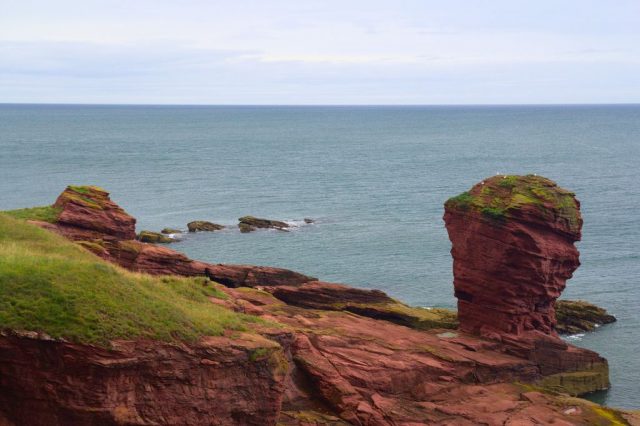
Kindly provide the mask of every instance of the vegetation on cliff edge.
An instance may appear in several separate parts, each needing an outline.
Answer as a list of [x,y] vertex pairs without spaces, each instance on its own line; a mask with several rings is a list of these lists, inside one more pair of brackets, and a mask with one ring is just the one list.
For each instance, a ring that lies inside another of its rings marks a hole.
[[245,330],[253,323],[262,321],[254,317],[236,313],[212,303],[208,298],[222,295],[216,284],[202,278],[157,277],[129,272],[100,259],[81,247],[59,236],[5,214],[0,214],[0,328],[43,332],[55,338],[63,338],[78,342],[106,345],[110,340],[144,338],[166,341],[193,341],[204,335],[221,335],[226,329]]
[[580,219],[578,205],[575,200],[575,194],[560,187],[554,182],[544,177],[533,175],[520,176],[512,175],[491,177],[474,186],[471,190],[458,195],[447,200],[445,206],[462,210],[474,210],[480,212],[483,217],[495,222],[503,222],[510,216],[512,212],[526,206],[534,206],[543,215],[547,216],[551,219],[558,217],[566,220],[569,228],[577,232],[580,228]]

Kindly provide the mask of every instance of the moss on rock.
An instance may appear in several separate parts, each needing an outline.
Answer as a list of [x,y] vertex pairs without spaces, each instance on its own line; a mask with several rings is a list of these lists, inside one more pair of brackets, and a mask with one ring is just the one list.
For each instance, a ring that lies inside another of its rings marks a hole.
[[560,187],[555,182],[541,176],[531,175],[522,176],[516,175],[505,175],[491,177],[477,184],[470,190],[449,199],[445,204],[446,208],[466,211],[473,210],[478,212],[485,218],[494,222],[503,222],[513,216],[516,211],[528,207],[533,206],[539,214],[552,220],[559,219],[565,221],[570,232],[579,232],[582,220],[579,211],[579,205],[575,198],[575,194]]
[[157,243],[163,244],[175,242],[176,240],[165,235],[161,233],[150,231],[142,230],[138,235],[138,240],[142,242],[148,243],[159,244]]

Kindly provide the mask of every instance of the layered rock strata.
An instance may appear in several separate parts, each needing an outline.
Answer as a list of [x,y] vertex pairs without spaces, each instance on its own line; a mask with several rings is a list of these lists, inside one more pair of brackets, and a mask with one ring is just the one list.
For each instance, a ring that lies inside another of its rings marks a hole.
[[[611,410],[561,394],[549,394],[545,389],[576,394],[606,387],[606,362],[596,354],[563,343],[553,332],[553,314],[542,306],[528,317],[516,301],[518,288],[486,286],[484,290],[504,293],[508,308],[501,312],[494,296],[471,300],[494,300],[491,309],[471,309],[472,315],[461,316],[461,330],[450,330],[451,316],[428,322],[423,311],[403,305],[379,291],[354,289],[343,285],[322,282],[292,271],[243,265],[214,265],[192,260],[168,248],[136,242],[128,231],[130,220],[117,211],[120,218],[103,227],[85,225],[94,219],[83,218],[75,228],[73,222],[37,223],[79,243],[104,258],[132,270],[159,274],[204,275],[224,285],[225,298],[212,297],[210,302],[257,317],[276,327],[259,329],[259,335],[230,334],[189,345],[170,345],[151,342],[113,342],[112,350],[49,340],[44,336],[6,334],[0,337],[0,424],[20,424],[31,414],[35,424],[97,424],[177,424],[351,425],[610,424],[637,421],[633,414]],[[532,286],[531,272],[540,264],[555,266],[554,259],[536,256],[539,250],[529,249],[532,258],[518,277]],[[477,230],[486,232],[485,226],[500,228],[509,215],[486,214],[475,219]],[[554,239],[547,241],[543,218],[534,225],[522,222],[519,230],[535,229],[540,246],[553,245]],[[559,275],[542,268],[543,277],[565,276],[577,259],[555,249],[543,252],[549,257],[558,252],[568,259]],[[462,284],[469,286],[460,246],[454,241],[456,279],[463,273]],[[466,210],[456,211],[448,204],[448,227],[465,225]],[[486,315],[509,319],[512,323],[484,328]],[[541,291],[526,291],[525,306],[534,298],[547,298],[546,280]],[[527,251],[515,250],[513,262],[523,262]],[[475,257],[482,254],[469,252],[473,266],[483,266]],[[456,227],[465,238],[477,237]],[[557,279],[549,286],[560,291]],[[112,219],[117,210],[103,214]],[[473,288],[460,287],[474,294]]]
[[496,176],[478,183],[468,191],[446,202],[444,218],[452,245],[455,296],[458,300],[459,330],[503,342],[510,353],[536,361],[543,375],[564,375],[557,381],[577,379],[576,375],[566,374],[577,371],[588,371],[588,384],[575,383],[577,387],[609,387],[606,361],[594,352],[569,346],[556,335],[555,302],[579,264],[579,253],[574,243],[580,239],[582,222],[579,203],[573,193],[561,188],[551,180],[536,175],[523,176]]

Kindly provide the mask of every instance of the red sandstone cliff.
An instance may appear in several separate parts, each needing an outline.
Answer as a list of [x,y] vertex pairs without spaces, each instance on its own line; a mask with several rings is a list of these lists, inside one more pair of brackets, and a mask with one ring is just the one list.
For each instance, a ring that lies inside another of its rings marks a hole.
[[579,253],[574,244],[581,236],[582,219],[579,210],[579,203],[572,193],[560,188],[552,181],[538,176],[510,177],[496,176],[477,184],[468,192],[446,202],[444,219],[452,244],[455,295],[458,299],[458,313],[462,330],[485,335],[504,334],[516,335],[535,330],[551,335],[555,334],[555,322],[554,303],[564,289],[566,281],[579,265]]
[[[360,290],[319,281],[291,271],[236,265],[211,265],[192,260],[172,250],[131,240],[135,221],[114,204],[106,202],[104,191],[96,191],[102,210],[63,202],[60,222],[41,226],[59,232],[104,258],[133,270],[158,274],[205,275],[226,285],[227,301],[212,298],[212,302],[280,324],[280,329],[261,331],[261,340],[226,337],[207,339],[195,346],[164,345],[146,342],[116,342],[113,351],[32,337],[0,335],[0,424],[20,424],[33,417],[33,424],[221,424],[345,425],[608,424],[598,407],[584,401],[551,394],[515,382],[530,383],[576,393],[602,388],[607,382],[606,362],[596,354],[564,344],[553,334],[553,302],[577,264],[577,252],[566,243],[579,235],[579,216],[568,217],[566,211],[538,214],[509,211],[503,216],[478,213],[447,202],[447,228],[452,236],[457,295],[463,299],[460,331],[452,331],[450,318],[426,315],[424,311],[400,304],[379,291]],[[499,280],[484,282],[494,271]],[[272,348],[265,357],[256,348]],[[468,256],[472,267],[464,268],[464,256]],[[75,194],[93,190],[69,188]],[[488,340],[476,335],[483,334],[497,340]]]

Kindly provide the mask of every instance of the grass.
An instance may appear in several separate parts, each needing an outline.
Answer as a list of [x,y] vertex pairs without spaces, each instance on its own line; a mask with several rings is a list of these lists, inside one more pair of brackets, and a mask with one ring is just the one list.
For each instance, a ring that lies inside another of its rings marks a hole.
[[42,221],[52,223],[56,222],[62,210],[63,209],[50,206],[44,206],[40,207],[26,208],[0,212],[17,219]]
[[560,188],[551,180],[535,175],[518,176],[514,175],[506,176],[495,176],[487,179],[470,190],[448,200],[445,204],[448,208],[453,208],[463,210],[473,210],[480,213],[486,218],[497,224],[503,223],[511,216],[511,212],[527,206],[533,206],[544,217],[548,217],[550,221],[559,218],[565,221],[569,229],[574,232],[579,232],[581,222],[577,204],[573,193]]
[[72,341],[108,346],[109,341],[115,339],[151,339],[165,341],[193,341],[205,335],[220,335],[226,330],[247,330],[260,319],[234,312],[210,302],[209,298],[226,296],[213,283],[203,278],[157,277],[129,272],[103,261],[86,250],[54,234],[4,214],[0,214],[0,328],[43,332],[55,338],[64,338]]

